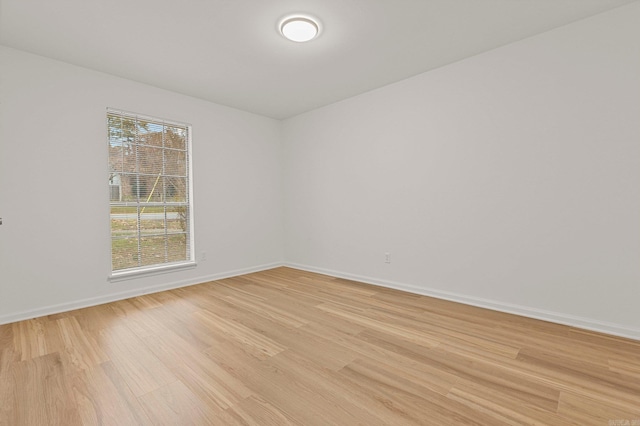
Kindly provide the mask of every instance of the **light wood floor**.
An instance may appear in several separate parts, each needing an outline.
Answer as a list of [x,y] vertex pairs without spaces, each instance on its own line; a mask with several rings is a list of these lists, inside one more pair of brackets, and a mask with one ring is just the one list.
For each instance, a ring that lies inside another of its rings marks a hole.
[[640,342],[633,341],[286,268],[277,269],[145,296],[76,311],[0,326],[0,424],[5,425],[227,425],[244,424],[355,425],[467,425],[535,424],[558,425],[640,425]]

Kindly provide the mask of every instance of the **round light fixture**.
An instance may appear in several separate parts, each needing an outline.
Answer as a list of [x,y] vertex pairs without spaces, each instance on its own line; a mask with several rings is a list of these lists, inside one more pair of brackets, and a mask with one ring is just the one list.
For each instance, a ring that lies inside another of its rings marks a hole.
[[280,24],[280,30],[283,36],[292,41],[297,42],[307,42],[317,37],[319,30],[319,26],[315,21],[307,17],[299,16],[294,16],[286,19]]

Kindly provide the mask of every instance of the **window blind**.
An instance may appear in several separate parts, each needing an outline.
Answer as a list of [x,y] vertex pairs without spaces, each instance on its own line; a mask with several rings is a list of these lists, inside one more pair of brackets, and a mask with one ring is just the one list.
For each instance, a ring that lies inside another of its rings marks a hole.
[[108,109],[107,114],[109,160],[109,184],[112,274],[128,273],[193,263],[193,250],[190,157],[190,126],[150,117]]

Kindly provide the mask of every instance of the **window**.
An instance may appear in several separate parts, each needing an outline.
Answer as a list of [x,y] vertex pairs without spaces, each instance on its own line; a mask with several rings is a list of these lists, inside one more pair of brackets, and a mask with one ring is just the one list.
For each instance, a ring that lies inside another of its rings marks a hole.
[[109,184],[112,277],[193,264],[193,244],[190,159],[190,126],[108,109],[107,114],[109,160]]

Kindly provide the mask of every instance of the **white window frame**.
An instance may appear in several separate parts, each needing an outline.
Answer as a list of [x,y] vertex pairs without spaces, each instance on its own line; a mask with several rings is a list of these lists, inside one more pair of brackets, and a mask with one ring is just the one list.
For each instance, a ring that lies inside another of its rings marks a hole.
[[[108,279],[112,282],[147,276],[161,274],[196,267],[194,220],[192,153],[192,128],[191,124],[169,120],[112,108],[107,108],[107,112],[105,116],[107,144],[110,144],[108,117],[115,114],[134,119],[165,125],[183,127],[187,129],[186,147],[187,163],[187,172],[188,186],[187,190],[188,196],[188,225],[187,236],[189,243],[189,259],[182,261],[142,266],[118,270],[113,270],[113,258],[112,245],[113,237],[111,225],[111,184],[107,185],[109,193],[109,220],[108,224],[109,228],[109,236],[110,272]],[[136,205],[137,207],[138,203],[129,203],[130,206]]]

